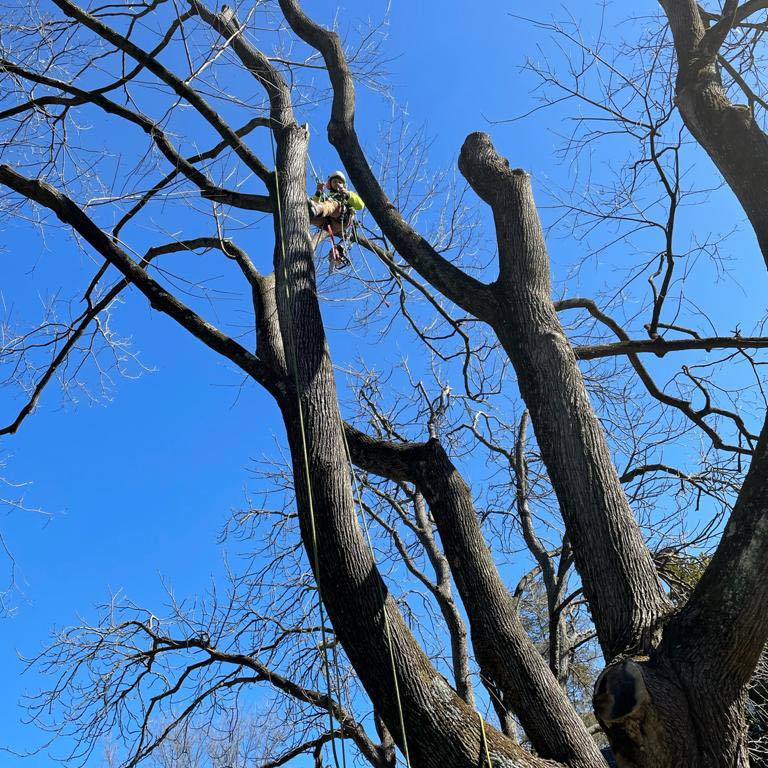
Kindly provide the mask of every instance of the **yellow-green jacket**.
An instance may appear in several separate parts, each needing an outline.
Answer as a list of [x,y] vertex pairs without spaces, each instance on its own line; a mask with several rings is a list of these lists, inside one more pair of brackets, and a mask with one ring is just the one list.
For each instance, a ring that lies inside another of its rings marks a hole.
[[330,191],[324,198],[323,193],[317,192],[310,198],[314,201],[321,201],[324,199],[329,199],[336,200],[340,202],[345,202],[356,211],[362,210],[365,206],[364,202],[360,196],[354,191],[347,191],[346,196],[342,193]]

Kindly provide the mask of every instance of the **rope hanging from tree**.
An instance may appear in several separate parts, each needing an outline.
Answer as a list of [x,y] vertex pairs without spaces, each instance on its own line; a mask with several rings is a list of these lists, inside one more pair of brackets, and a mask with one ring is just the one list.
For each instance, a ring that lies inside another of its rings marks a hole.
[[[325,630],[325,612],[323,603],[320,574],[319,552],[307,442],[296,355],[292,323],[287,323],[289,331],[291,352],[290,358],[297,398],[305,480],[307,487],[312,557],[318,592],[318,605],[320,616],[321,640],[323,648],[325,676],[328,693],[328,706],[332,751],[337,768],[339,763],[335,745],[332,704],[333,687],[331,680],[327,638]],[[395,698],[397,706],[405,759],[407,768],[411,768],[405,728],[405,724],[396,667],[390,626],[385,607],[385,596],[382,589],[380,596],[394,687]],[[281,262],[286,293],[286,301],[289,311],[292,304],[292,297],[287,275],[284,232],[278,168],[277,168],[274,135],[270,133],[274,167],[276,206],[280,239]],[[359,489],[353,469],[349,448],[344,431],[344,425],[339,413],[340,427],[351,476],[357,495],[356,508],[362,509]],[[364,528],[371,555],[375,563],[375,558],[367,522],[363,514]],[[342,727],[341,733],[342,743],[342,765],[346,768],[346,760]],[[316,174],[310,159],[311,170]]]
[[[313,566],[316,577],[326,683],[328,691],[328,709],[332,751],[337,768],[339,763],[335,745],[332,704],[333,687],[331,680],[325,625],[325,616],[320,579],[319,551],[305,426],[292,324],[287,324],[289,330],[291,351],[290,360],[297,398],[305,480],[307,486]],[[390,663],[406,768],[411,768],[404,716],[393,646],[391,628],[385,606],[385,594],[379,581],[380,600]],[[293,303],[287,275],[282,208],[274,139],[270,133],[274,165],[276,205],[280,238],[281,259],[287,304],[289,311]],[[356,511],[363,509],[362,496],[353,465],[343,421],[339,411],[339,424],[353,488],[353,501]],[[489,768],[493,767],[483,717],[478,712],[483,758]],[[362,513],[363,527],[372,559],[375,564],[375,555],[367,519]],[[313,175],[318,185],[322,182],[307,151],[307,158]],[[341,730],[342,748],[342,766],[346,768],[343,725]],[[338,689],[340,690],[338,664],[334,658]],[[333,234],[329,224],[328,231],[333,244]],[[346,229],[342,222],[342,233]]]

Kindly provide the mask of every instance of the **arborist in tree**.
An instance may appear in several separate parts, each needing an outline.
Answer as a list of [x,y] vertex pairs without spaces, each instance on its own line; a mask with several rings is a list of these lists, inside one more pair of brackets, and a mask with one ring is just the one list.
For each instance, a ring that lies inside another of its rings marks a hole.
[[318,181],[316,193],[309,200],[311,223],[328,234],[331,240],[332,248],[329,256],[332,268],[342,268],[350,263],[345,253],[343,244],[336,242],[335,238],[340,237],[343,241],[356,212],[365,208],[362,198],[354,192],[347,189],[345,175],[340,171],[335,171],[328,177],[327,182]]

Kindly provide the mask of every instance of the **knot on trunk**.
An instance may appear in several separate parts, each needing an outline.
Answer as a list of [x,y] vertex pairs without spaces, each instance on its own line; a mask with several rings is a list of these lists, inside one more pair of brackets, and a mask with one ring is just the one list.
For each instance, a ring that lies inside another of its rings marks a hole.
[[692,726],[686,698],[670,669],[656,661],[626,658],[608,666],[599,676],[595,684],[593,699],[594,712],[610,742],[620,768],[682,768],[696,764],[697,749],[695,744],[688,742],[695,730]]

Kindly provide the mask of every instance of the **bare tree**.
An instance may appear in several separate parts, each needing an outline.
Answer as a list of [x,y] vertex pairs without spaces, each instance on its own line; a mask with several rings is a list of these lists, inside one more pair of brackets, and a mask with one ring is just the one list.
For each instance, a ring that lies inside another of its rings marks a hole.
[[[126,764],[158,758],[175,744],[215,744],[212,728],[229,719],[256,684],[269,687],[296,724],[260,762],[275,766],[352,744],[357,757],[377,766],[393,766],[396,746],[413,766],[471,765],[596,767],[606,763],[578,693],[570,687],[576,654],[595,639],[604,663],[594,688],[593,712],[622,767],[748,766],[747,695],[767,638],[768,450],[760,353],[768,344],[764,335],[702,331],[701,313],[685,304],[676,233],[684,186],[685,128],[708,154],[745,211],[768,264],[768,155],[760,62],[765,2],[727,0],[721,10],[703,10],[692,0],[661,0],[663,12],[635,48],[637,72],[628,72],[560,26],[584,66],[571,68],[575,83],[538,67],[544,81],[597,110],[580,119],[566,149],[581,150],[618,128],[640,152],[605,196],[590,194],[568,209],[572,232],[617,226],[617,240],[645,231],[662,239],[652,258],[630,265],[620,293],[645,274],[651,292],[637,313],[615,319],[614,305],[586,297],[553,297],[548,253],[528,174],[509,165],[485,133],[469,134],[459,152],[458,170],[494,218],[496,262],[482,263],[460,185],[426,235],[414,225],[439,192],[437,183],[416,191],[415,175],[391,158],[370,162],[355,128],[355,81],[378,86],[382,75],[374,30],[345,45],[337,32],[309,19],[296,0],[216,10],[197,0],[80,7],[71,0],[53,0],[55,13],[18,8],[0,25],[3,80],[0,182],[8,215],[50,228],[57,217],[96,266],[75,308],[52,304],[40,322],[13,334],[3,353],[9,376],[28,396],[0,433],[15,433],[51,382],[87,388],[83,365],[100,381],[133,360],[107,319],[121,293],[137,293],[271,395],[284,421],[290,468],[271,477],[290,491],[280,510],[242,516],[274,523],[270,564],[289,575],[275,607],[263,610],[275,584],[266,574],[234,576],[232,593],[195,613],[174,605],[165,619],[132,604],[108,605],[99,623],[62,632],[37,662],[59,678],[30,705],[38,717],[62,708],[53,729],[78,735],[75,757],[86,757],[102,737],[117,733],[129,744]],[[305,194],[309,136],[301,113],[325,109],[323,76],[331,83],[328,137],[376,223],[349,236],[377,260],[377,273],[357,278],[370,303],[355,322],[409,329],[432,357],[435,385],[406,369],[400,398],[378,392],[373,373],[356,382],[358,406],[342,417],[323,319]],[[218,297],[184,258],[200,252],[234,267],[250,305],[248,329],[206,310]],[[78,130],[82,114],[145,136],[125,174],[123,157],[97,156]],[[526,579],[514,590],[504,568],[525,549],[545,603],[540,634],[525,611]],[[723,533],[691,594],[674,593],[675,560]],[[475,450],[494,458],[498,474],[494,489],[475,493],[463,476],[462,459]],[[475,668],[500,721],[499,730],[478,714],[472,673]],[[699,531],[687,530],[683,511],[704,498],[711,514]],[[673,370],[642,362],[649,353],[660,359],[700,353]],[[160,202],[171,227],[139,228]],[[250,239],[249,229],[262,220],[272,239]],[[725,367],[745,370],[752,379],[720,377]],[[511,369],[523,403],[509,404]],[[188,730],[201,727],[210,743],[185,739]],[[257,267],[271,248],[273,273]],[[559,312],[584,318],[564,328]],[[697,456],[684,463],[683,451],[697,444]],[[358,515],[375,529],[369,539]]]

